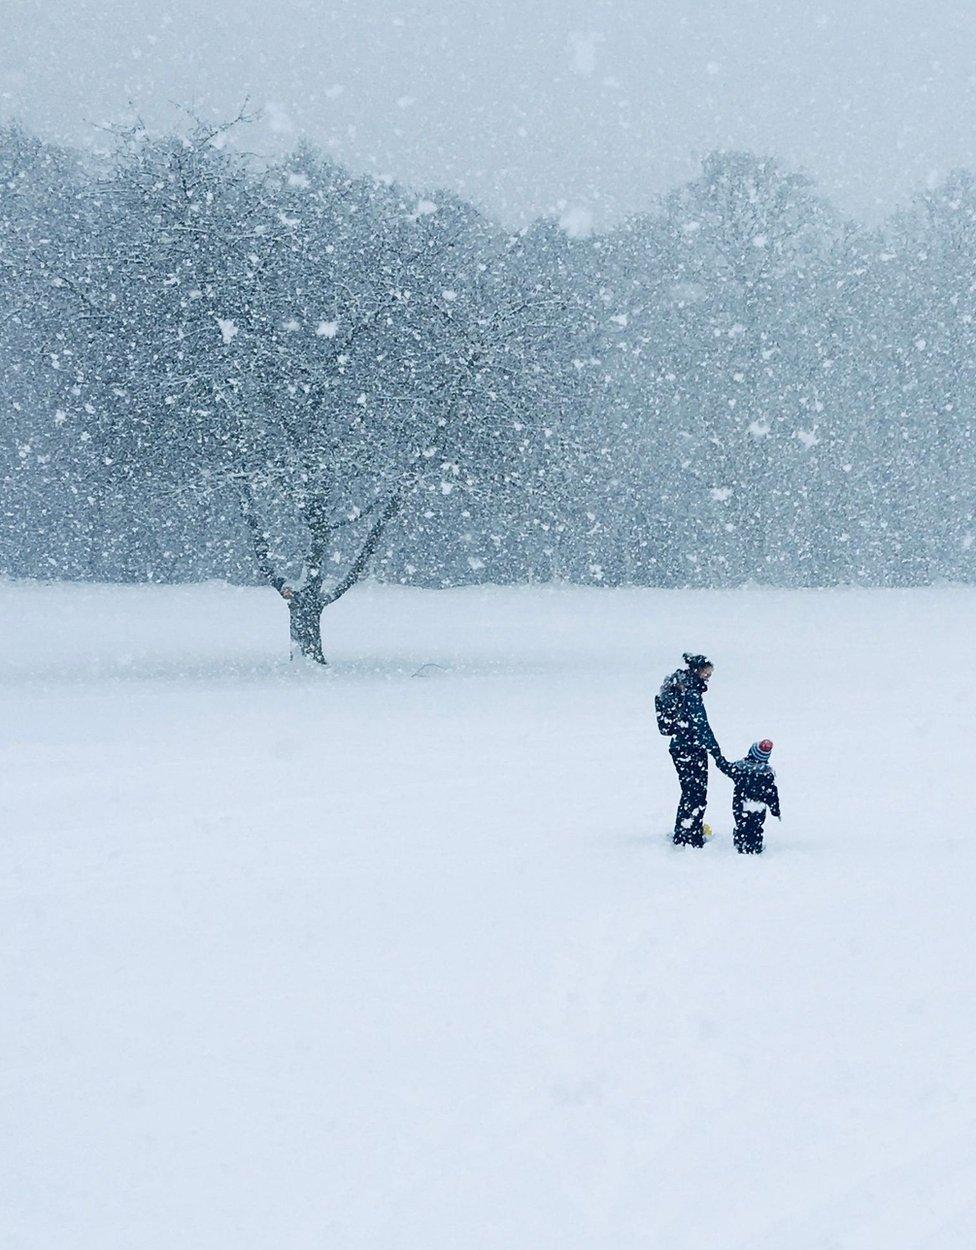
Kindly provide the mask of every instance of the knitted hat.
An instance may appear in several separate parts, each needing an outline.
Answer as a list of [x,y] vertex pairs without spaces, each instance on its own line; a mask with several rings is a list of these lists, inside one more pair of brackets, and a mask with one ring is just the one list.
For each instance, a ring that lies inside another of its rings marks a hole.
[[698,671],[707,666],[711,666],[712,662],[705,656],[701,654],[684,653],[683,658],[688,668],[694,671]]
[[763,739],[752,744],[749,751],[749,757],[759,762],[766,763],[769,759],[774,745],[771,739]]

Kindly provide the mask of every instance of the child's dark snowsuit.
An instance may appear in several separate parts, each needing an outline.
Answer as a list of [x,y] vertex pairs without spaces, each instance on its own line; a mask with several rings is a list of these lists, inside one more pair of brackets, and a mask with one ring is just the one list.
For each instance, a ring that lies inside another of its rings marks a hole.
[[708,752],[718,752],[718,745],[709,724],[702,697],[708,685],[694,672],[686,669],[675,672],[663,684],[660,697],[675,699],[677,707],[673,734],[669,749],[681,786],[681,797],[676,816],[673,838],[674,843],[703,847],[704,843],[703,821],[707,798]]
[[763,831],[767,808],[775,817],[780,818],[779,798],[773,769],[768,764],[748,757],[732,763],[718,755],[714,758],[718,768],[734,781],[733,808],[735,827],[733,838],[736,849],[739,853],[757,854],[763,852]]

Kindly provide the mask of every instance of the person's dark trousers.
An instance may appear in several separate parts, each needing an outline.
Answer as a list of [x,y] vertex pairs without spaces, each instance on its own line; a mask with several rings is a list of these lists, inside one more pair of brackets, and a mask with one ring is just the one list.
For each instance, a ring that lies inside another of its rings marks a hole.
[[706,750],[694,747],[684,747],[671,743],[670,752],[681,786],[681,796],[676,817],[673,838],[674,844],[686,844],[700,847],[704,845],[703,821],[707,798],[708,766],[708,754]]
[[762,812],[745,814],[737,821],[733,835],[733,839],[736,850],[740,853],[749,854],[758,854],[763,852],[763,831],[766,811]]

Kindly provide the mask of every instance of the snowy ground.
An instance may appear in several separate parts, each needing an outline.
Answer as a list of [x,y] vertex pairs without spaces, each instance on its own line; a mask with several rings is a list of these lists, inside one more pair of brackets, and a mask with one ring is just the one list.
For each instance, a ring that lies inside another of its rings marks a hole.
[[[562,589],[358,590],[329,614],[327,675],[288,665],[282,604],[268,590],[38,586],[0,584],[0,942],[0,1245],[11,1250],[965,1250],[976,1244],[973,950],[975,927],[973,590],[687,593]],[[702,853],[665,844],[678,788],[650,707],[657,683],[688,646],[715,654],[710,714],[727,755],[773,736],[785,814],[764,859],[737,858],[729,846],[729,783],[714,776],[709,817],[719,835]]]

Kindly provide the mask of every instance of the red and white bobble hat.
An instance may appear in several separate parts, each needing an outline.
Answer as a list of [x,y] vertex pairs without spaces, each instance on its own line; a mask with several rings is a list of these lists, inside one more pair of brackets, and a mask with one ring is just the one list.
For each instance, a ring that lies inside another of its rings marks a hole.
[[758,761],[764,763],[768,762],[773,749],[773,744],[772,740],[765,738],[752,744],[749,751],[749,756]]

